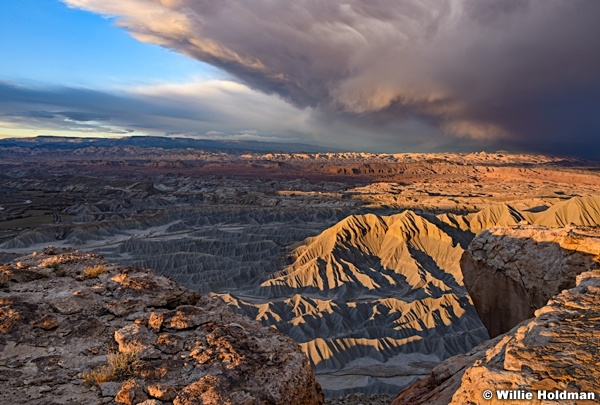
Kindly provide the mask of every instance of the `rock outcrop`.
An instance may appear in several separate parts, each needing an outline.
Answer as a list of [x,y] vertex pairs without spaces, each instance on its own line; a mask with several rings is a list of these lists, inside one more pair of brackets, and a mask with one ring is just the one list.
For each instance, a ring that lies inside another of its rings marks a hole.
[[350,216],[317,236],[309,239],[293,252],[293,261],[287,268],[268,279],[258,288],[246,292],[242,289],[221,295],[225,300],[255,319],[275,326],[298,342],[315,366],[317,377],[327,395],[333,397],[359,390],[364,393],[397,393],[400,388],[429,373],[432,366],[447,358],[466,351],[489,338],[462,283],[459,262],[463,249],[449,235],[427,219],[410,211],[390,216],[362,215]]
[[[476,404],[480,403],[501,404],[521,404],[524,400],[507,400],[498,398],[498,390],[514,390],[532,394],[531,404],[550,404],[554,395],[578,396],[574,399],[561,399],[560,404],[577,404],[596,403],[600,398],[600,353],[598,349],[600,342],[598,331],[600,327],[600,269],[577,275],[577,287],[563,291],[535,313],[536,318],[525,321],[507,333],[482,344],[466,355],[450,358],[435,369],[430,376],[411,385],[401,392],[392,405],[409,405]],[[483,394],[486,389],[492,392],[492,400],[484,400]],[[545,392],[545,399],[539,391]]]
[[322,404],[324,399],[307,358],[291,338],[234,312],[220,299],[199,294],[183,288],[170,279],[147,271],[109,264],[100,256],[67,249],[46,248],[42,253],[24,257],[0,268],[0,403],[23,404],[168,404],[181,405],[204,404]]
[[[557,403],[552,399],[561,399],[560,403],[571,404],[597,403],[600,398],[600,353],[598,349],[600,342],[600,272],[597,268],[600,251],[600,228],[577,228],[551,229],[527,226],[517,228],[495,229],[477,238],[468,254],[476,257],[463,258],[463,263],[491,264],[482,258],[480,247],[484,245],[490,261],[498,255],[507,255],[496,268],[498,272],[514,269],[511,264],[519,260],[528,260],[528,265],[521,267],[520,287],[525,297],[541,300],[546,292],[539,292],[538,288],[558,288],[572,278],[573,288],[560,292],[534,312],[535,317],[521,322],[508,332],[483,343],[465,355],[452,357],[436,367],[429,376],[405,388],[392,405],[417,404],[429,405],[495,403],[512,404],[523,403],[522,399],[499,399],[499,390],[515,390],[520,395],[532,394],[528,403],[537,404]],[[510,307],[516,298],[508,296],[505,301],[498,297],[496,313],[503,313],[502,305]],[[505,286],[497,283],[487,285],[487,292],[491,295],[496,288],[500,294]],[[484,390],[491,390],[492,399],[484,399]],[[508,246],[515,248],[510,256]],[[516,240],[521,244],[518,250],[515,246]],[[515,234],[521,237],[509,241]],[[478,241],[488,241],[482,245]]]
[[545,305],[550,298],[563,290],[574,286],[576,276],[581,273],[599,267],[597,255],[600,251],[600,235],[596,229],[579,227],[551,228],[527,225],[493,228],[480,234],[473,240],[461,259],[461,267],[464,277],[464,282],[471,296],[481,319],[492,337],[506,332],[522,321],[532,317],[535,310]]

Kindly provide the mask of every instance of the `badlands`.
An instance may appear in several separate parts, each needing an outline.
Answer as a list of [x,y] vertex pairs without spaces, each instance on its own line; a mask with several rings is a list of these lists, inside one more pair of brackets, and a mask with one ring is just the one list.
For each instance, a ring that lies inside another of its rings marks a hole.
[[[554,295],[577,284],[574,272],[549,295],[544,295],[541,286],[529,288],[519,296],[513,281],[485,276],[501,287],[511,288],[520,302],[536,302],[531,306],[519,306],[518,320],[504,314],[501,323],[494,322],[493,310],[499,301],[467,290],[482,280],[461,271],[461,262],[477,269],[495,264],[476,264],[492,254],[481,239],[473,239],[493,227],[536,227],[597,226],[600,222],[600,164],[576,159],[502,153],[440,154],[295,153],[258,151],[248,145],[223,144],[200,148],[177,144],[141,145],[129,140],[104,144],[41,139],[28,143],[0,141],[0,260],[6,263],[53,245],[56,249],[74,248],[102,255],[114,266],[148,267],[201,294],[220,298],[236,311],[291,337],[306,355],[327,398],[353,394],[395,394],[418,379],[430,376],[444,360],[463,354],[533,316]],[[471,242],[482,247],[466,259],[464,254]],[[526,244],[507,250],[516,260]],[[530,275],[535,282],[544,276]]]

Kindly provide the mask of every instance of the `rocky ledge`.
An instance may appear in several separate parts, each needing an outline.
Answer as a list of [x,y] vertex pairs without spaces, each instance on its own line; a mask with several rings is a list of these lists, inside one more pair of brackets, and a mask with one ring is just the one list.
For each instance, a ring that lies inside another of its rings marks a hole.
[[498,227],[482,232],[471,242],[468,250],[463,253],[460,264],[466,286],[483,323],[492,337],[505,333],[524,320],[533,317],[536,310],[546,305],[549,299],[563,290],[575,287],[576,275],[587,271],[600,268],[598,261],[600,250],[600,228],[594,227],[571,226],[558,228],[530,225],[519,225],[510,227]]
[[150,271],[109,264],[100,256],[67,249],[46,248],[40,253],[20,258],[0,269],[0,403],[25,404],[178,404],[323,404],[323,396],[306,357],[291,338],[235,313],[219,299],[199,294],[183,288],[169,278],[156,275]]
[[[523,321],[508,332],[483,343],[465,355],[452,357],[435,368],[431,375],[409,386],[400,393],[392,405],[415,404],[427,405],[496,403],[509,404],[550,404],[560,400],[560,404],[575,404],[598,403],[600,395],[600,270],[597,270],[600,251],[600,228],[570,228],[550,230],[546,228],[518,227],[494,230],[477,238],[481,241],[488,240],[485,244],[474,242],[467,253],[476,256],[466,260],[470,263],[477,262],[483,250],[488,258],[505,256],[504,260],[478,262],[490,268],[495,267],[497,273],[508,272],[517,268],[521,270],[515,289],[523,292],[523,296],[535,301],[534,278],[547,289],[546,294],[556,294],[549,288],[559,288],[572,278],[574,287],[559,293],[533,313],[534,318]],[[509,293],[503,302],[499,297],[506,284],[492,283],[486,286],[478,284],[482,294],[498,292],[498,305],[520,305],[511,301]],[[500,389],[507,395],[512,395],[512,399],[498,399]],[[513,249],[512,255],[508,254],[513,243],[521,243],[522,249]],[[487,401],[484,397],[484,390],[490,390],[492,398]],[[580,395],[594,396],[596,400],[584,400]],[[596,268],[575,276],[581,269]],[[491,243],[494,233],[503,235],[495,237],[496,243]],[[507,238],[520,234],[509,243]],[[523,401],[530,394],[531,400]],[[578,398],[565,399],[569,395]]]

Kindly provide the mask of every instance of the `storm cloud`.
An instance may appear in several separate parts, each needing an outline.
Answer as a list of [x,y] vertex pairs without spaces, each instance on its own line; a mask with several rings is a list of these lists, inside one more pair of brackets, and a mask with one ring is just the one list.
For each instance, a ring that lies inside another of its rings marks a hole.
[[[600,128],[600,23],[600,2],[593,0],[374,0],[367,1],[265,0],[131,0],[126,2],[101,0],[62,0],[68,5],[111,16],[137,39],[167,47],[223,69],[252,87],[268,93],[275,93],[297,106],[314,108],[323,114],[360,122],[370,128],[380,124],[389,127],[409,121],[420,122],[448,135],[453,140],[463,139],[482,140],[510,148],[581,153],[598,144]],[[389,141],[401,144],[405,133],[388,131]]]

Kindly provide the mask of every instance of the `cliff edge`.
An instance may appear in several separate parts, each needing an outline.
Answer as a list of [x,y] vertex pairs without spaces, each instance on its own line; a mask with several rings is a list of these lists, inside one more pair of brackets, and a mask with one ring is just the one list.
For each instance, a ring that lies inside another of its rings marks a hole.
[[67,249],[46,248],[41,253],[22,257],[0,268],[0,403],[25,404],[141,404],[148,405],[171,404],[177,405],[206,404],[323,404],[324,398],[306,357],[292,339],[255,321],[235,313],[221,300],[187,290],[170,279],[151,272],[107,263],[101,256]]
[[[523,302],[506,290],[504,300],[499,300],[506,285],[493,281],[479,285],[480,293],[496,294],[499,318],[504,314],[503,308],[527,304],[529,307],[544,299],[544,294],[555,295],[532,314],[535,318],[522,321],[508,332],[485,342],[464,355],[452,357],[436,367],[430,375],[409,386],[398,395],[392,405],[415,404],[441,405],[446,404],[511,404],[524,403],[525,396],[532,395],[526,403],[539,404],[561,403],[568,404],[596,403],[600,398],[600,353],[598,349],[600,342],[600,272],[597,268],[600,251],[600,228],[572,227],[561,229],[522,227],[497,229],[478,237],[478,241],[488,241],[483,245],[474,241],[467,254],[474,256],[466,261],[477,261],[483,246],[488,258],[510,253],[508,238],[519,241],[522,246],[500,261],[508,266],[493,266],[490,262],[480,261],[500,273],[519,268],[521,277],[513,289],[522,289]],[[572,278],[573,287],[559,293],[549,290],[570,283]],[[484,397],[487,389],[492,398]]]
[[492,228],[479,234],[470,244],[468,250],[463,253],[460,264],[466,286],[481,320],[492,337],[505,333],[524,320],[533,317],[536,310],[546,305],[549,299],[563,290],[574,287],[577,275],[587,271],[600,268],[598,261],[600,250],[600,233],[597,228],[571,226],[558,228],[530,225],[516,225],[518,226]]

